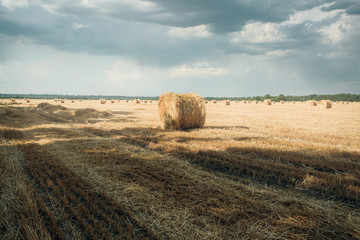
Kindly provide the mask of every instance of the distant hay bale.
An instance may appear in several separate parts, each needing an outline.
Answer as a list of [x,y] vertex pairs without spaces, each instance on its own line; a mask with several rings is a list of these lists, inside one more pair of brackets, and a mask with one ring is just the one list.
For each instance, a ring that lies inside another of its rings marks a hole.
[[126,103],[128,103],[128,100],[125,100]]
[[284,101],[280,101],[281,105],[282,104],[286,103]]
[[160,120],[164,129],[168,129],[177,130],[195,128],[200,128],[204,126],[206,118],[205,103],[204,99],[200,95],[192,93],[181,94],[177,94],[170,92],[161,95],[159,100],[158,107]]
[[272,105],[272,101],[270,99],[266,99],[263,101],[264,105]]
[[145,103],[147,103],[147,100],[142,101]]
[[151,99],[149,102],[152,103]]
[[213,100],[212,103],[216,104],[218,102],[215,100]]
[[329,100],[321,100],[319,103],[319,107],[324,108],[331,108],[332,106],[332,102]]
[[111,103],[115,103],[115,101],[113,100],[111,100]]
[[100,101],[101,104],[106,104],[107,101],[103,99],[101,100]]
[[141,100],[140,99],[136,99],[135,102],[136,104],[140,104],[141,102]]
[[225,105],[230,105],[230,101],[228,100],[226,100],[225,103]]
[[205,100],[205,104],[208,104],[208,102],[209,101]]
[[71,100],[71,103],[75,103],[75,100]]
[[30,103],[30,100],[27,99],[26,102],[29,103]]
[[61,103],[65,103],[65,100],[61,100]]
[[310,100],[306,103],[310,106],[317,106],[317,102],[313,100]]

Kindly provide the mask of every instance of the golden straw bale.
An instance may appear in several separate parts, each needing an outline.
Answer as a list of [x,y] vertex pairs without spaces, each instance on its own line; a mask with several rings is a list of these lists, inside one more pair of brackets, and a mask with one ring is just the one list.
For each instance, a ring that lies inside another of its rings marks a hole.
[[141,103],[141,100],[140,99],[136,99],[135,102],[137,104]]
[[206,118],[205,103],[204,99],[200,95],[192,93],[180,94],[176,94],[171,92],[161,95],[159,100],[158,107],[160,120],[162,124],[164,129],[171,129],[176,130],[194,128],[200,128],[204,126]]
[[65,100],[61,100],[61,103],[65,103]]
[[218,102],[215,100],[211,101],[215,104]]
[[331,108],[332,106],[332,102],[329,100],[321,100],[319,103],[319,107],[324,108]]
[[27,99],[26,102],[29,103],[30,103],[30,100]]
[[266,99],[263,101],[264,105],[272,105],[272,103],[270,99]]
[[230,105],[230,101],[228,100],[226,100],[225,103],[225,105]]
[[317,106],[317,102],[313,100],[310,100],[306,103],[310,106]]

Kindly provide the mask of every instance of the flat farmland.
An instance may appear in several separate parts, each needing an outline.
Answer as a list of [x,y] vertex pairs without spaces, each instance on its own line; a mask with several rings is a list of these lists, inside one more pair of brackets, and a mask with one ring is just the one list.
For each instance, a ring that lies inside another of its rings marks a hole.
[[0,107],[0,239],[360,239],[360,103],[343,104],[333,103],[332,108],[326,109],[301,103],[278,103],[268,106],[262,104],[233,102],[228,106],[220,102],[206,104],[207,117],[204,128],[181,131],[172,131],[161,129],[156,101],[136,104],[132,101],[117,101],[101,104],[99,100],[67,101],[63,103],[43,99],[15,100],[1,99]]

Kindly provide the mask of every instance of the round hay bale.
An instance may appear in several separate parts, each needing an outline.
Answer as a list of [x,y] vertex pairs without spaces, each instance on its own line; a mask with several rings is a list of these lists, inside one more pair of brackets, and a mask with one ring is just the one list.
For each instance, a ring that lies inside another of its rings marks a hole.
[[226,100],[225,103],[225,105],[230,105],[230,101],[228,100]]
[[140,99],[136,99],[135,102],[136,104],[140,104],[141,102],[141,100]]
[[115,101],[113,100],[111,100],[111,103],[115,103]]
[[218,102],[215,100],[211,101],[215,104]]
[[329,100],[321,100],[319,103],[319,107],[327,109],[325,108],[331,108],[332,106],[332,102]]
[[281,105],[282,104],[286,103],[284,101],[280,101]]
[[317,102],[313,100],[310,100],[306,103],[310,106],[317,106]]
[[200,95],[192,93],[181,94],[177,94],[170,92],[161,95],[159,100],[158,107],[160,120],[164,129],[168,129],[177,130],[195,128],[200,128],[204,126],[206,118],[205,103],[204,99]]
[[107,101],[103,99],[101,100],[100,101],[101,104],[106,104]]
[[71,100],[71,103],[75,103],[75,100]]
[[26,102],[29,103],[30,103],[30,100],[27,99]]
[[125,100],[126,103],[128,103],[128,100]]
[[65,103],[65,100],[61,100],[61,103]]
[[272,105],[272,103],[270,99],[266,99],[263,101],[264,105]]

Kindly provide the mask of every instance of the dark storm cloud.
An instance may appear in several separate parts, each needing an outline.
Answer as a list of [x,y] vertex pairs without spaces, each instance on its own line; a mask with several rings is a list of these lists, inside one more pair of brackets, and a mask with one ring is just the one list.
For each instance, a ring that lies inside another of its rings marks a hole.
[[[196,1],[188,0],[152,0],[144,2],[149,4],[148,9],[140,9],[119,1],[105,1],[98,3],[99,7],[93,8],[82,4],[78,1],[62,2],[64,1],[53,2],[55,11],[63,14],[79,16],[86,18],[97,17],[102,17],[132,21],[139,21],[150,22],[168,26],[179,27],[189,27],[204,24],[209,25],[214,33],[226,33],[238,31],[249,21],[273,22],[281,22],[287,20],[291,14],[295,11],[307,10],[325,3],[333,2],[330,0],[317,0],[307,1],[291,0],[287,1],[279,0],[268,1],[256,0],[251,1],[243,0],[226,0],[222,1],[214,0],[200,0]],[[48,3],[46,0],[42,2]]]
[[305,1],[286,1],[278,0],[268,1],[256,0],[250,1],[242,0],[244,1],[228,0],[223,1],[211,0],[202,0],[196,1],[186,0],[182,1],[172,0],[152,0],[156,3],[174,16],[157,22],[165,25],[170,24],[174,26],[187,27],[202,24],[209,24],[214,32],[219,33],[226,33],[240,30],[248,21],[275,22],[279,22],[287,20],[291,14],[295,11],[310,9],[314,7],[330,1],[323,0]]

